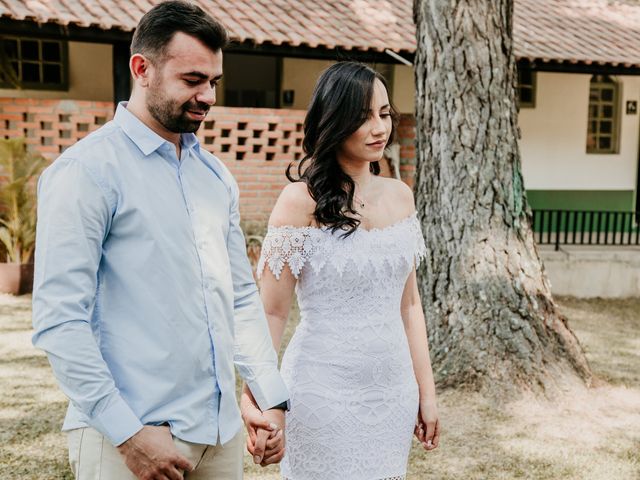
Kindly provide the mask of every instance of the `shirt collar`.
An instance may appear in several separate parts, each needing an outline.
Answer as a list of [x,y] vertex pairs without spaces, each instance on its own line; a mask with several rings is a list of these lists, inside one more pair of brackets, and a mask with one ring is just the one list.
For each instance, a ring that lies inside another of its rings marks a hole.
[[181,136],[181,142],[182,148],[186,149],[195,148],[198,152],[199,148],[199,142],[196,135],[193,133],[182,133]]
[[[159,148],[165,143],[170,144],[168,141],[156,133],[126,108],[128,102],[124,101],[118,104],[114,117],[114,121],[136,145],[142,151],[145,156],[153,152]],[[183,133],[181,136],[181,147],[188,149],[195,147],[197,151],[199,148],[199,143],[195,134],[191,133]]]

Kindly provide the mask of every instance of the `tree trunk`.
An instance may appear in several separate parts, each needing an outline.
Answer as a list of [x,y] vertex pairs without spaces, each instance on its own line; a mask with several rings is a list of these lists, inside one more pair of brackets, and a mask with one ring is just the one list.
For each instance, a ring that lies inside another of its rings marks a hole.
[[417,206],[426,238],[428,256],[418,275],[427,323],[436,379],[441,386],[468,385],[477,388],[489,387],[499,392],[511,391],[512,387],[545,388],[568,373],[590,383],[591,373],[582,349],[563,316],[557,311],[534,241],[521,173],[515,93],[516,67],[513,52],[512,29],[513,2],[509,0],[415,0],[414,7],[418,46],[415,60],[417,143],[418,158],[416,184]]

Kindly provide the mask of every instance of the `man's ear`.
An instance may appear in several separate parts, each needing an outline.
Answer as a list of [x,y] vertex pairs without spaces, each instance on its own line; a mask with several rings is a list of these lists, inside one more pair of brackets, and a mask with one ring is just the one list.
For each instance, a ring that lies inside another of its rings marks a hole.
[[135,83],[143,87],[147,87],[149,84],[149,71],[152,66],[148,58],[141,54],[137,53],[130,57],[130,70]]

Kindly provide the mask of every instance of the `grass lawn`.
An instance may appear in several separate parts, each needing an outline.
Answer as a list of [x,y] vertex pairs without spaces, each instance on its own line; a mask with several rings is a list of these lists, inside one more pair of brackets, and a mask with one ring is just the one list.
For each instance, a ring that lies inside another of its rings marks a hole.
[[[560,297],[559,303],[584,347],[596,375],[608,383],[588,390],[578,385],[565,385],[563,392],[549,401],[526,395],[506,405],[497,405],[477,394],[457,391],[442,392],[439,397],[443,434],[440,449],[427,454],[415,445],[410,458],[408,479],[564,479],[588,480],[593,479],[630,480],[640,478],[640,300],[586,300]],[[67,466],[65,436],[59,432],[67,400],[56,385],[46,358],[32,347],[30,341],[30,298],[0,296],[0,457],[0,479],[72,479]],[[245,458],[245,479],[279,479],[276,466],[265,469],[253,466],[247,454]]]

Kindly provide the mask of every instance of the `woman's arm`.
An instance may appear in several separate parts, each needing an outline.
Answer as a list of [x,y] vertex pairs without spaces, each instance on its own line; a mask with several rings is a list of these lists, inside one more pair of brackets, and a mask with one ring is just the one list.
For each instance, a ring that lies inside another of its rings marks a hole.
[[278,280],[273,273],[267,267],[263,273],[260,290],[261,297],[274,347],[277,353],[280,349],[283,335],[288,320],[289,312],[291,307],[296,281],[295,277],[287,267],[283,268]]
[[415,267],[407,280],[403,293],[401,305],[401,312],[410,350],[414,370],[419,389],[420,404],[419,411],[419,420],[416,430],[416,435],[428,451],[438,446],[440,429],[437,412],[435,386],[430,359],[424,315],[419,295]]
[[[425,320],[418,288],[416,272],[414,267],[407,280],[404,289],[401,302],[401,313],[407,337],[414,370],[419,389],[420,405],[415,434],[427,450],[431,450],[437,447],[439,442],[440,429],[436,401],[435,384],[431,365]],[[397,181],[392,185],[396,186],[394,203],[407,212],[415,212],[415,203],[412,190],[405,184]]]
[[[251,393],[245,383],[241,397],[241,411],[248,431],[247,448],[254,458],[254,462],[263,465],[279,462],[284,454],[284,436],[283,431],[284,417],[281,410],[260,412]],[[274,348],[279,351],[289,314],[296,282],[296,279],[286,263],[278,277],[270,270],[267,257],[263,272],[257,272],[261,275],[260,294]],[[284,188],[275,205],[269,220],[269,225],[275,227],[287,226],[300,227],[310,226],[314,205],[304,183],[292,183]],[[269,421],[274,421],[268,426]]]
[[[291,306],[296,280],[286,263],[278,277],[270,270],[269,266],[265,265],[260,284],[261,297],[275,349],[279,351]],[[269,221],[269,226],[280,227],[284,226],[299,227],[305,227],[313,224],[313,212],[315,208],[315,203],[309,195],[306,184],[302,182],[296,182],[286,186],[281,193],[272,211]]]

